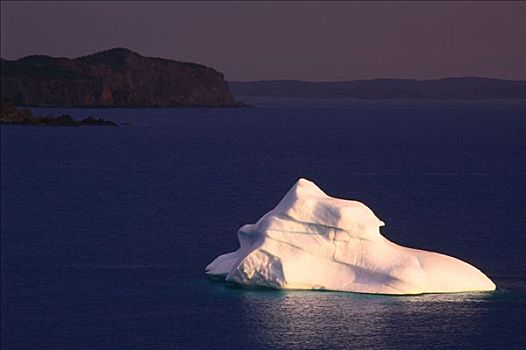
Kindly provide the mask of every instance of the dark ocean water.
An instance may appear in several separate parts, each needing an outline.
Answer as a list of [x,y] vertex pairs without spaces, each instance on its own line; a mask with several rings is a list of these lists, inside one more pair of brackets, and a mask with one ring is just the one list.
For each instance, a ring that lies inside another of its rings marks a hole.
[[[69,112],[76,117],[94,115],[130,124],[117,127],[56,128],[1,126],[1,349],[237,349],[526,349],[525,161],[526,121],[525,102],[354,102],[337,106],[309,104],[308,108],[297,102],[264,108],[222,109],[120,109],[34,110],[40,114]],[[398,244],[447,253],[476,265],[498,284],[497,292],[393,297],[329,292],[290,292],[235,289],[207,280],[203,268],[217,255],[237,249],[236,230],[245,223],[252,223],[271,209],[300,176],[314,181],[330,195],[364,201],[386,224],[381,233]]]

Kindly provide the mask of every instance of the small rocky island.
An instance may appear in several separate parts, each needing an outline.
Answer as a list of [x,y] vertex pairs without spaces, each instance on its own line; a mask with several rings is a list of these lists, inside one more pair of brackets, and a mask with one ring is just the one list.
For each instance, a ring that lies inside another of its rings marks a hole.
[[0,111],[0,123],[3,125],[18,125],[41,126],[117,126],[117,124],[111,121],[100,118],[97,118],[90,116],[79,121],[76,120],[68,114],[54,117],[52,116],[34,116],[30,109],[25,108],[20,110],[11,102],[6,102],[2,101]]
[[61,107],[239,107],[245,105],[235,100],[222,73],[203,65],[160,58],[145,57],[124,48],[116,48],[73,59],[40,55],[27,56],[16,60],[1,60],[1,92],[2,100],[12,100],[16,106]]

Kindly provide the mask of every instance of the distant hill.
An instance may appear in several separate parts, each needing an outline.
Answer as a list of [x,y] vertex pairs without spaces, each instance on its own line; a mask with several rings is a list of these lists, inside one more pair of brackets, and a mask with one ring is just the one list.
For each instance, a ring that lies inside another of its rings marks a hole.
[[463,78],[448,78],[433,80],[383,79],[347,81],[319,82],[292,80],[244,81],[233,81],[229,82],[230,87],[235,96],[266,97],[334,98],[377,99],[526,99],[526,81],[507,80],[467,77]]
[[116,48],[94,54],[73,59],[52,57],[39,55],[29,56],[15,60],[1,60],[1,98],[9,100],[20,106],[95,107],[163,107],[196,106],[225,107],[242,105],[235,101],[222,74],[211,68],[202,65],[159,58],[144,57],[125,48]]

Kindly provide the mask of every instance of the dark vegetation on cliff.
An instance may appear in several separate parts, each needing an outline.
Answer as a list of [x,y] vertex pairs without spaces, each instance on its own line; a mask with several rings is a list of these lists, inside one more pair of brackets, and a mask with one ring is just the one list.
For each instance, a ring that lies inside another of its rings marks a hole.
[[330,98],[381,99],[520,99],[526,99],[526,81],[479,78],[467,77],[463,78],[449,78],[434,80],[388,79],[382,79],[347,81],[320,82],[291,80],[245,81],[233,81],[229,83],[232,91],[237,96],[266,97]]
[[1,60],[1,95],[4,100],[10,100],[19,106],[78,107],[225,107],[237,107],[243,104],[235,101],[222,74],[209,67],[192,63],[180,62],[167,59],[144,57],[125,48],[116,48],[94,54],[73,59],[52,57],[39,55],[29,56],[15,60]]
[[17,125],[40,126],[117,126],[116,123],[100,118],[96,118],[91,116],[79,121],[73,119],[70,115],[66,114],[54,117],[50,116],[34,116],[29,108],[25,108],[20,110],[11,102],[2,100],[0,111],[0,124],[5,125]]

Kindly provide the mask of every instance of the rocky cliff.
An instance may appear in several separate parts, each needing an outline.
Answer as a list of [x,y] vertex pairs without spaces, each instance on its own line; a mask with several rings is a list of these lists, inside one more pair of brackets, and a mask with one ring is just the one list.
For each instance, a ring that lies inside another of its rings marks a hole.
[[242,105],[235,101],[222,74],[211,68],[197,64],[142,56],[125,48],[117,48],[73,59],[44,56],[29,56],[15,60],[1,60],[1,89],[2,99],[12,100],[16,105],[27,106],[94,107],[179,107],[188,106],[233,107]]

